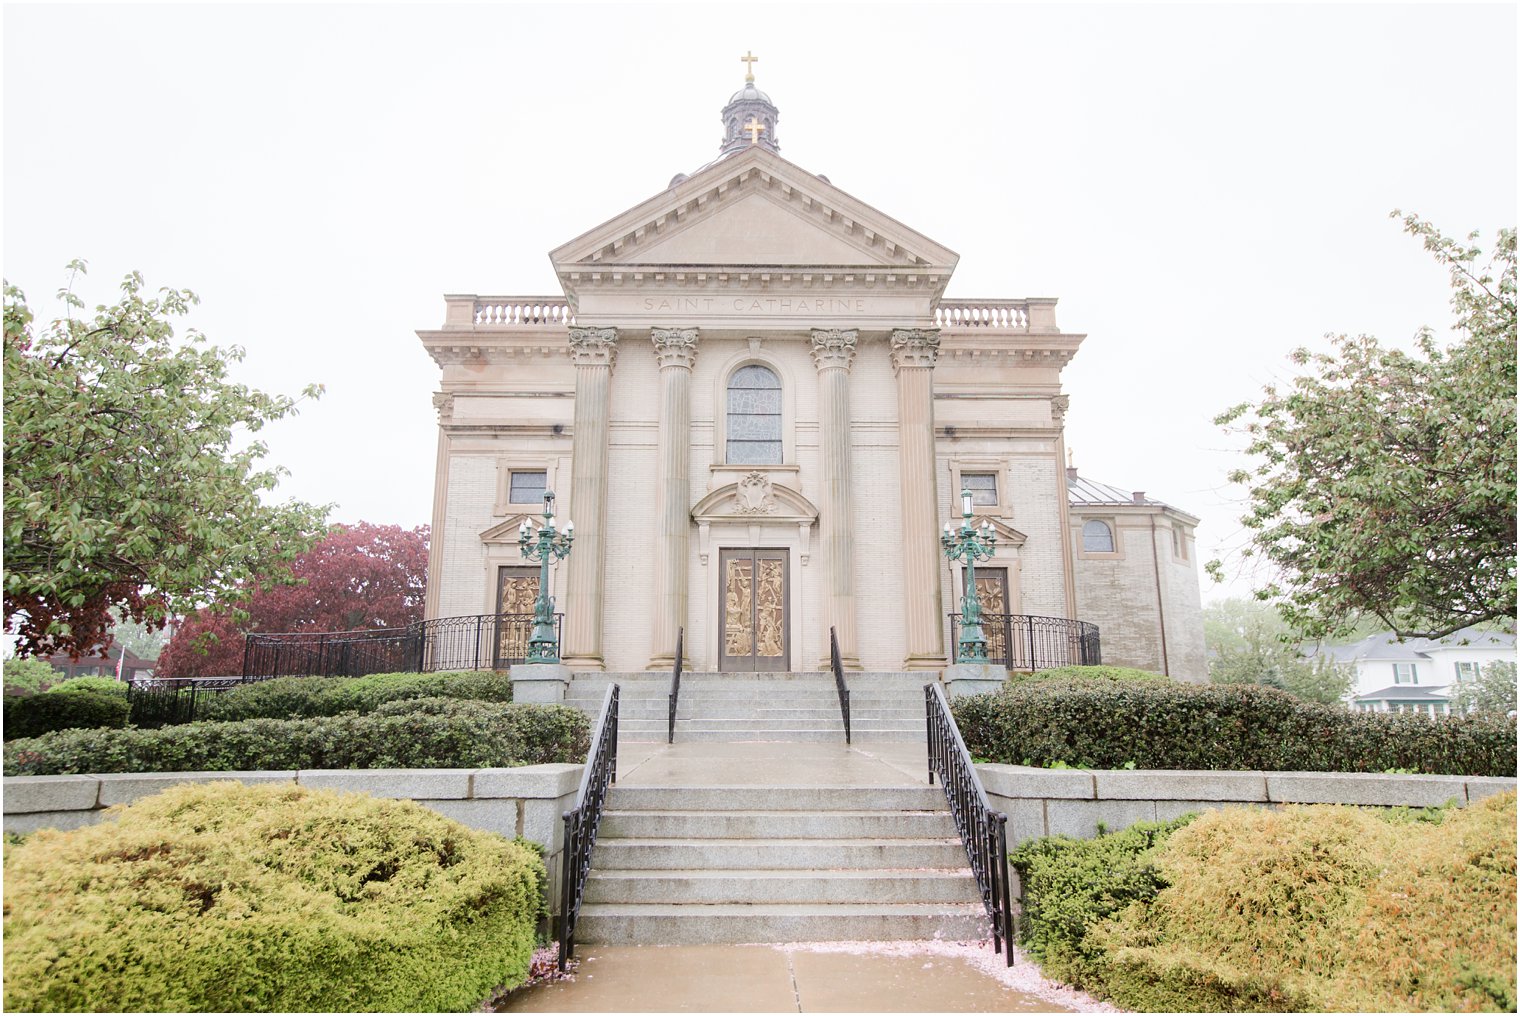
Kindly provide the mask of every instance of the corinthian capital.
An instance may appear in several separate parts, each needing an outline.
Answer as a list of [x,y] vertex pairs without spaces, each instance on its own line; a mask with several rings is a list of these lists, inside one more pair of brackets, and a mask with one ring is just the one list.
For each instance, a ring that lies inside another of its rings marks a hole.
[[938,329],[901,328],[892,330],[890,340],[892,362],[895,370],[900,370],[905,367],[933,368],[936,362],[940,340]]
[[837,368],[850,369],[855,354],[858,330],[854,329],[813,329],[811,333],[812,351],[816,369]]
[[568,330],[572,361],[578,365],[605,365],[611,368],[615,364],[617,341],[617,330],[613,327],[572,327]]
[[453,393],[438,392],[433,394],[432,401],[440,423],[446,423],[452,420],[454,397]]
[[699,329],[693,328],[651,328],[651,336],[658,365],[662,369],[668,366],[691,368],[696,358]]

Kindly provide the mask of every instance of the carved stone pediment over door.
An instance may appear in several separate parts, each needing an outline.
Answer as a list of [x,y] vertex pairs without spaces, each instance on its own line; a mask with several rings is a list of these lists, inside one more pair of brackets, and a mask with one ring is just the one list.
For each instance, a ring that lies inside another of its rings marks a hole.
[[704,497],[692,510],[692,517],[699,529],[698,548],[702,563],[706,565],[710,551],[710,533],[713,523],[760,525],[797,525],[799,532],[799,560],[805,565],[808,560],[811,529],[818,517],[818,509],[797,490],[776,482],[764,470],[753,470],[736,481],[717,488]]

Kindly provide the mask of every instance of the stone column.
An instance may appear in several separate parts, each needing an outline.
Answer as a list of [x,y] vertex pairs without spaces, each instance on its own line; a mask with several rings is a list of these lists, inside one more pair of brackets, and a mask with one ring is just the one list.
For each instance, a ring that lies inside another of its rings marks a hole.
[[1069,407],[1069,396],[1063,394],[1053,397],[1051,405],[1052,419],[1058,429],[1055,446],[1056,462],[1056,490],[1057,522],[1060,527],[1063,564],[1066,618],[1078,620],[1075,581],[1075,563],[1067,482],[1066,455],[1064,440],[1064,419]]
[[853,585],[853,522],[850,493],[851,483],[849,373],[855,354],[858,331],[854,329],[812,329],[812,352],[818,375],[818,405],[823,497],[820,507],[820,525],[824,571],[824,600],[825,632],[830,625],[837,630],[842,664],[859,670]]
[[933,369],[938,355],[939,337],[938,329],[894,329],[891,334],[891,357],[897,380],[902,507],[906,654],[905,670],[940,670],[947,664],[943,644],[944,623],[939,575],[940,559],[933,404]]
[[650,331],[659,368],[658,449],[655,503],[655,546],[653,583],[654,605],[652,654],[648,669],[660,670],[673,668],[677,630],[686,621],[689,564],[690,502],[690,377],[697,350],[698,328],[655,328]]
[[575,542],[569,557],[568,574],[560,604],[566,613],[561,658],[570,669],[599,670],[604,668],[602,641],[608,458],[608,425],[610,410],[610,381],[616,356],[617,330],[611,327],[571,327],[569,341],[576,375],[570,506],[569,517],[576,522]]

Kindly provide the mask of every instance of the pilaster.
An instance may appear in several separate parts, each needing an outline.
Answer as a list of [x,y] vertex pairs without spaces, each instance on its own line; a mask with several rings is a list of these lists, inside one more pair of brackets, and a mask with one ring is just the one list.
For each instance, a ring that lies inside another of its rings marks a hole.
[[939,670],[946,665],[943,641],[942,606],[940,582],[933,407],[933,369],[938,358],[939,336],[938,329],[894,329],[890,337],[891,357],[897,381],[901,486],[902,498],[905,632],[907,651],[905,670]]
[[686,621],[688,596],[688,555],[690,528],[690,376],[697,353],[698,328],[652,328],[651,337],[659,367],[658,448],[655,507],[654,606],[651,658],[647,669],[661,670],[673,667],[677,631]]
[[820,526],[823,558],[825,565],[825,620],[837,633],[842,665],[859,670],[853,579],[853,521],[850,495],[851,481],[849,377],[858,338],[857,329],[812,329],[812,355],[818,375],[819,436],[822,468]]
[[616,358],[617,330],[612,327],[572,327],[569,331],[570,354],[575,366],[575,398],[570,509],[577,524],[576,545],[569,557],[564,602],[565,613],[563,662],[573,670],[601,670],[604,666],[602,639],[606,530],[610,382]]

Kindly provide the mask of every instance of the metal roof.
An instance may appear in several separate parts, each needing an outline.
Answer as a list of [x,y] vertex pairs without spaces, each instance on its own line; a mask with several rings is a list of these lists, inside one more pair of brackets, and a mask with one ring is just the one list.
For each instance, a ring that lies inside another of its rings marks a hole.
[[1074,474],[1074,470],[1068,468],[1067,475],[1068,502],[1073,505],[1140,505],[1158,507],[1171,507],[1165,503],[1146,496],[1137,501],[1132,492],[1123,490],[1117,487]]

